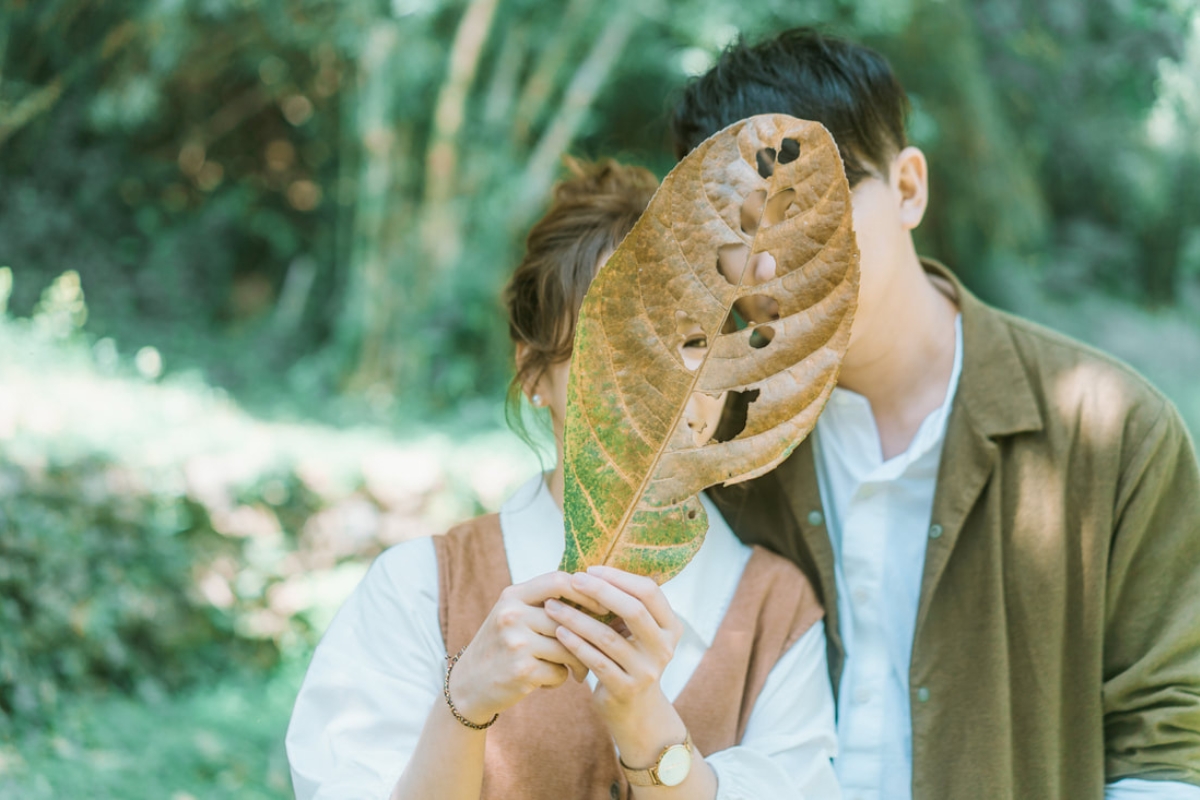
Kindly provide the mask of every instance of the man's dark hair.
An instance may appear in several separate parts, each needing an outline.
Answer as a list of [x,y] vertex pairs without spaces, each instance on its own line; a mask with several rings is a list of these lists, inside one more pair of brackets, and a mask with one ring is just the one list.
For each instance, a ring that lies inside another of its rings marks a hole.
[[869,175],[886,178],[890,159],[906,145],[905,122],[909,107],[908,99],[885,58],[867,47],[822,34],[810,28],[794,28],[750,47],[742,38],[728,47],[710,70],[687,86],[673,113],[672,131],[677,159],[682,157],[711,135],[737,121],[756,114],[783,113],[799,118],[821,122],[832,134],[839,147],[851,187]]

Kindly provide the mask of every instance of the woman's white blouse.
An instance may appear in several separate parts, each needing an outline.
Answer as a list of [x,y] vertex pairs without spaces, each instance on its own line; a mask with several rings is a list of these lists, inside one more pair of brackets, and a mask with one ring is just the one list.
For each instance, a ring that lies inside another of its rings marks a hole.
[[[438,570],[432,542],[427,537],[397,545],[381,555],[338,613],[317,648],[297,698],[285,742],[298,800],[386,800],[409,761],[431,708],[444,702],[441,695],[445,655],[438,614]],[[772,670],[755,705],[740,745],[705,757],[718,776],[718,800],[828,799],[841,797],[832,764],[837,741],[823,627],[819,622],[787,651]],[[711,523],[703,546],[681,574],[663,586],[664,593],[684,625],[684,633],[660,682],[668,699],[677,697],[713,640],[751,553],[749,548],[736,539],[713,504],[702,497]],[[502,507],[500,519],[511,577],[515,584],[556,569],[564,548],[563,518],[539,475],[525,484]]]

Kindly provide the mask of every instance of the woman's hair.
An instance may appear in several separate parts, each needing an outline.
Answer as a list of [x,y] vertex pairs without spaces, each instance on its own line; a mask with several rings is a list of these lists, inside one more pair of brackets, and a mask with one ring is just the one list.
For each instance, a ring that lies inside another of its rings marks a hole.
[[641,216],[659,183],[655,176],[644,168],[623,165],[611,159],[593,163],[567,158],[570,176],[556,185],[549,210],[532,228],[527,238],[525,252],[504,293],[510,336],[514,344],[525,345],[526,351],[509,386],[505,413],[512,429],[529,442],[519,409],[523,386],[538,380],[549,367],[570,358],[578,313],[601,256],[615,249]]

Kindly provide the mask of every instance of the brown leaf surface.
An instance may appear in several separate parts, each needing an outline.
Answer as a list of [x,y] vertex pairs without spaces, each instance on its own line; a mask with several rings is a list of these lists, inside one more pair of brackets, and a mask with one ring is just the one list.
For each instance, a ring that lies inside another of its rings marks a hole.
[[[772,470],[809,434],[837,379],[857,301],[859,256],[852,227],[850,194],[836,145],[822,125],[781,115],[762,115],[735,124],[702,143],[669,174],[634,229],[599,272],[584,301],[576,333],[569,383],[564,455],[566,548],[561,568],[571,572],[602,563],[664,581],[679,573],[700,547],[709,522],[697,494],[711,485],[741,482]],[[684,410],[695,393],[716,397],[736,392],[749,402],[743,430],[719,443],[690,429]],[[684,345],[701,337],[711,345],[698,359]],[[736,330],[732,309],[761,323]]]

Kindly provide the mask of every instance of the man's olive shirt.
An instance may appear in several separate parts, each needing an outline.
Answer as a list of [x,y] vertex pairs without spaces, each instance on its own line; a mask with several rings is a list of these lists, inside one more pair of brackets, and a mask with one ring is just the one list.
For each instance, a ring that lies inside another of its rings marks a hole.
[[[1130,368],[1077,342],[982,304],[938,265],[926,266],[954,283],[963,321],[964,366],[948,424],[929,533],[910,672],[913,737],[913,795],[916,800],[1102,798],[1105,784],[1128,776],[1200,784],[1200,470],[1186,429],[1173,405]],[[733,528],[746,542],[763,544],[795,561],[816,585],[826,608],[831,675],[836,689],[844,658],[839,632],[833,553],[822,510],[811,445],[805,441],[776,471],[744,484],[709,491]]]

